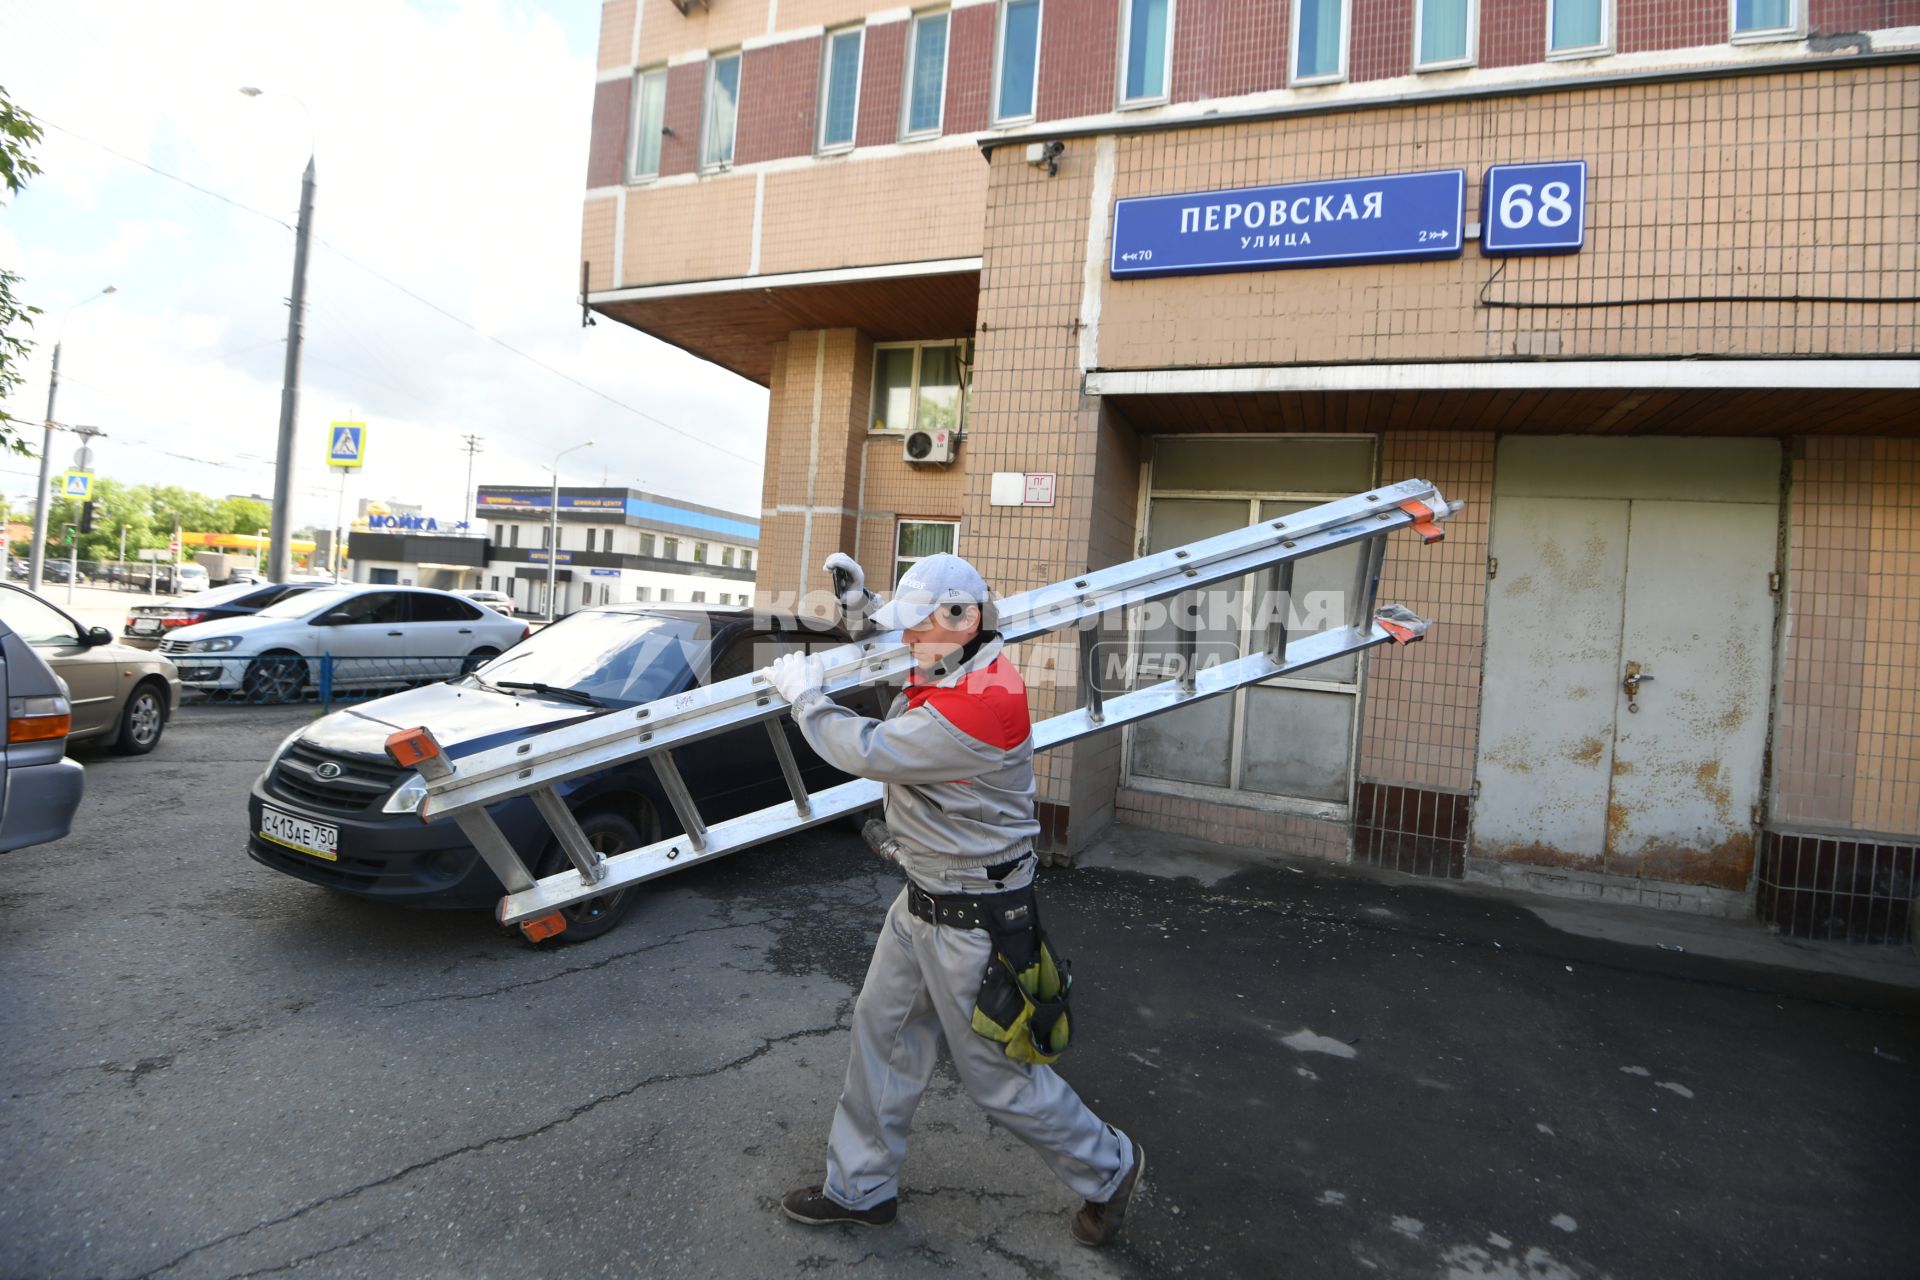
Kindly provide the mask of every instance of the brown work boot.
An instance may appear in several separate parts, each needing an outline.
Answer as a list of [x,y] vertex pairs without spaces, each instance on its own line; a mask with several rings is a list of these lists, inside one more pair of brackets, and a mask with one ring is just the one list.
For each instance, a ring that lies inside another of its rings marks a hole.
[[1071,1232],[1076,1242],[1089,1247],[1102,1247],[1111,1242],[1120,1232],[1129,1203],[1144,1173],[1145,1161],[1144,1148],[1135,1142],[1133,1163],[1111,1197],[1105,1202],[1086,1201],[1072,1221]]
[[884,1227],[892,1224],[897,1213],[898,1197],[891,1198],[862,1211],[848,1208],[826,1195],[822,1186],[814,1185],[793,1190],[782,1197],[781,1208],[790,1219],[808,1225],[827,1225],[844,1222],[870,1227]]

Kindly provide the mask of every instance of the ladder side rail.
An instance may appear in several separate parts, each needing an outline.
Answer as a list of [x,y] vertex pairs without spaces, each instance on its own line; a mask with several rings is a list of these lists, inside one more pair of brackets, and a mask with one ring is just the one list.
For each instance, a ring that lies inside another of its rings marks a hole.
[[[420,810],[422,820],[452,815],[593,771],[784,714],[790,705],[752,672],[719,683],[687,691],[647,705],[557,727],[523,742],[463,757],[453,777],[427,783],[428,795]],[[1367,520],[1275,543],[1270,536],[1232,556],[1193,566],[1173,559],[1167,573],[1062,603],[1058,615],[1001,622],[1001,635],[1011,644],[1066,627],[1111,609],[1132,607],[1188,590],[1239,578],[1254,571],[1386,535],[1413,522],[1414,516],[1396,509]],[[820,655],[827,670],[826,693],[833,695],[907,673],[914,663],[904,643],[868,639],[837,646]]]
[[[884,793],[880,783],[857,780],[815,794],[811,813],[801,813],[792,802],[785,802],[714,824],[703,833],[704,843],[687,850],[687,837],[673,837],[605,859],[605,876],[590,885],[566,870],[502,898],[498,912],[502,924],[514,924],[541,916],[578,900],[649,879],[761,843],[879,803]],[[1184,676],[1116,696],[1107,702],[1105,720],[1095,722],[1084,707],[1044,720],[1033,727],[1035,751],[1050,749],[1124,724],[1136,722],[1279,675],[1284,675],[1392,640],[1385,630],[1375,625],[1364,632],[1338,627],[1294,642],[1288,662],[1275,664],[1263,651],[1194,674],[1192,691],[1183,687]]]

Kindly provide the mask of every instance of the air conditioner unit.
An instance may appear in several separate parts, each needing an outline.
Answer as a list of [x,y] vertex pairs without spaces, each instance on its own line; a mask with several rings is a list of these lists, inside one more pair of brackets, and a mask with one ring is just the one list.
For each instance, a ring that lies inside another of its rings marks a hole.
[[906,434],[903,443],[903,457],[908,464],[948,466],[953,460],[956,437],[949,429],[915,429]]

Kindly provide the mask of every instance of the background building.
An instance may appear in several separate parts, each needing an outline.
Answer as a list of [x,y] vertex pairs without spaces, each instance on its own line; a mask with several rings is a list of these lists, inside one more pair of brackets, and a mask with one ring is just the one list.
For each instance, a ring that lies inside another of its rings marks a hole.
[[[1428,873],[1768,918],[1819,937],[1905,938],[1920,851],[1920,559],[1920,0],[987,0],[916,11],[859,2],[607,0],[581,236],[592,307],[769,386],[762,593],[814,590],[826,552],[855,552],[884,588],[913,555],[952,547],[1009,593],[1391,479],[1421,475],[1470,505],[1437,548],[1395,547],[1381,589],[1436,622],[1425,645],[1257,688],[1049,756],[1041,781],[1048,840],[1070,854],[1117,816],[1149,826]],[[1073,649],[1049,643],[1021,653],[1043,716],[1071,701]],[[1410,174],[1459,175],[1452,188],[1369,223],[1367,197]],[[907,456],[909,433],[927,425],[958,438],[952,461]],[[1205,638],[1227,652],[1247,642],[1231,624]],[[1558,165],[1499,179],[1495,166]]]

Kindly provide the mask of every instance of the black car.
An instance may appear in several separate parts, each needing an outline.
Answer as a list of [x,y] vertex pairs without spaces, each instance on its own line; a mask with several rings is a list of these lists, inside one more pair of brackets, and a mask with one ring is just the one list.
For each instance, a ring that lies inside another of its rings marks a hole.
[[66,583],[71,582],[78,584],[86,582],[87,577],[84,571],[75,569],[67,559],[48,557],[42,564],[42,577],[44,582]]
[[326,584],[316,582],[276,584],[242,584],[213,589],[196,594],[191,600],[173,604],[135,606],[128,611],[122,633],[134,646],[156,648],[163,637],[176,629],[204,622],[249,616],[285,598]]
[[[469,675],[441,684],[396,694],[328,715],[286,739],[256,783],[249,801],[249,855],[266,866],[342,892],[422,906],[491,907],[504,890],[454,822],[423,824],[415,815],[425,791],[418,775],[392,765],[383,748],[395,726],[427,726],[454,760],[565,724],[645,703],[763,667],[784,652],[823,650],[848,642],[844,631],[808,621],[777,623],[743,610],[689,610],[627,604],[583,610],[539,631]],[[675,761],[707,821],[724,820],[778,803],[789,796],[767,729],[757,723],[676,749]],[[683,830],[650,765],[638,759],[557,786],[596,851],[625,852]],[[537,877],[553,874],[570,865],[528,797],[497,804],[488,811]],[[565,940],[584,942],[614,928],[639,893],[630,887],[566,908]],[[813,754],[788,717],[780,720],[810,791],[849,780]],[[882,691],[868,687],[840,695],[840,701],[868,715],[883,715]]]

